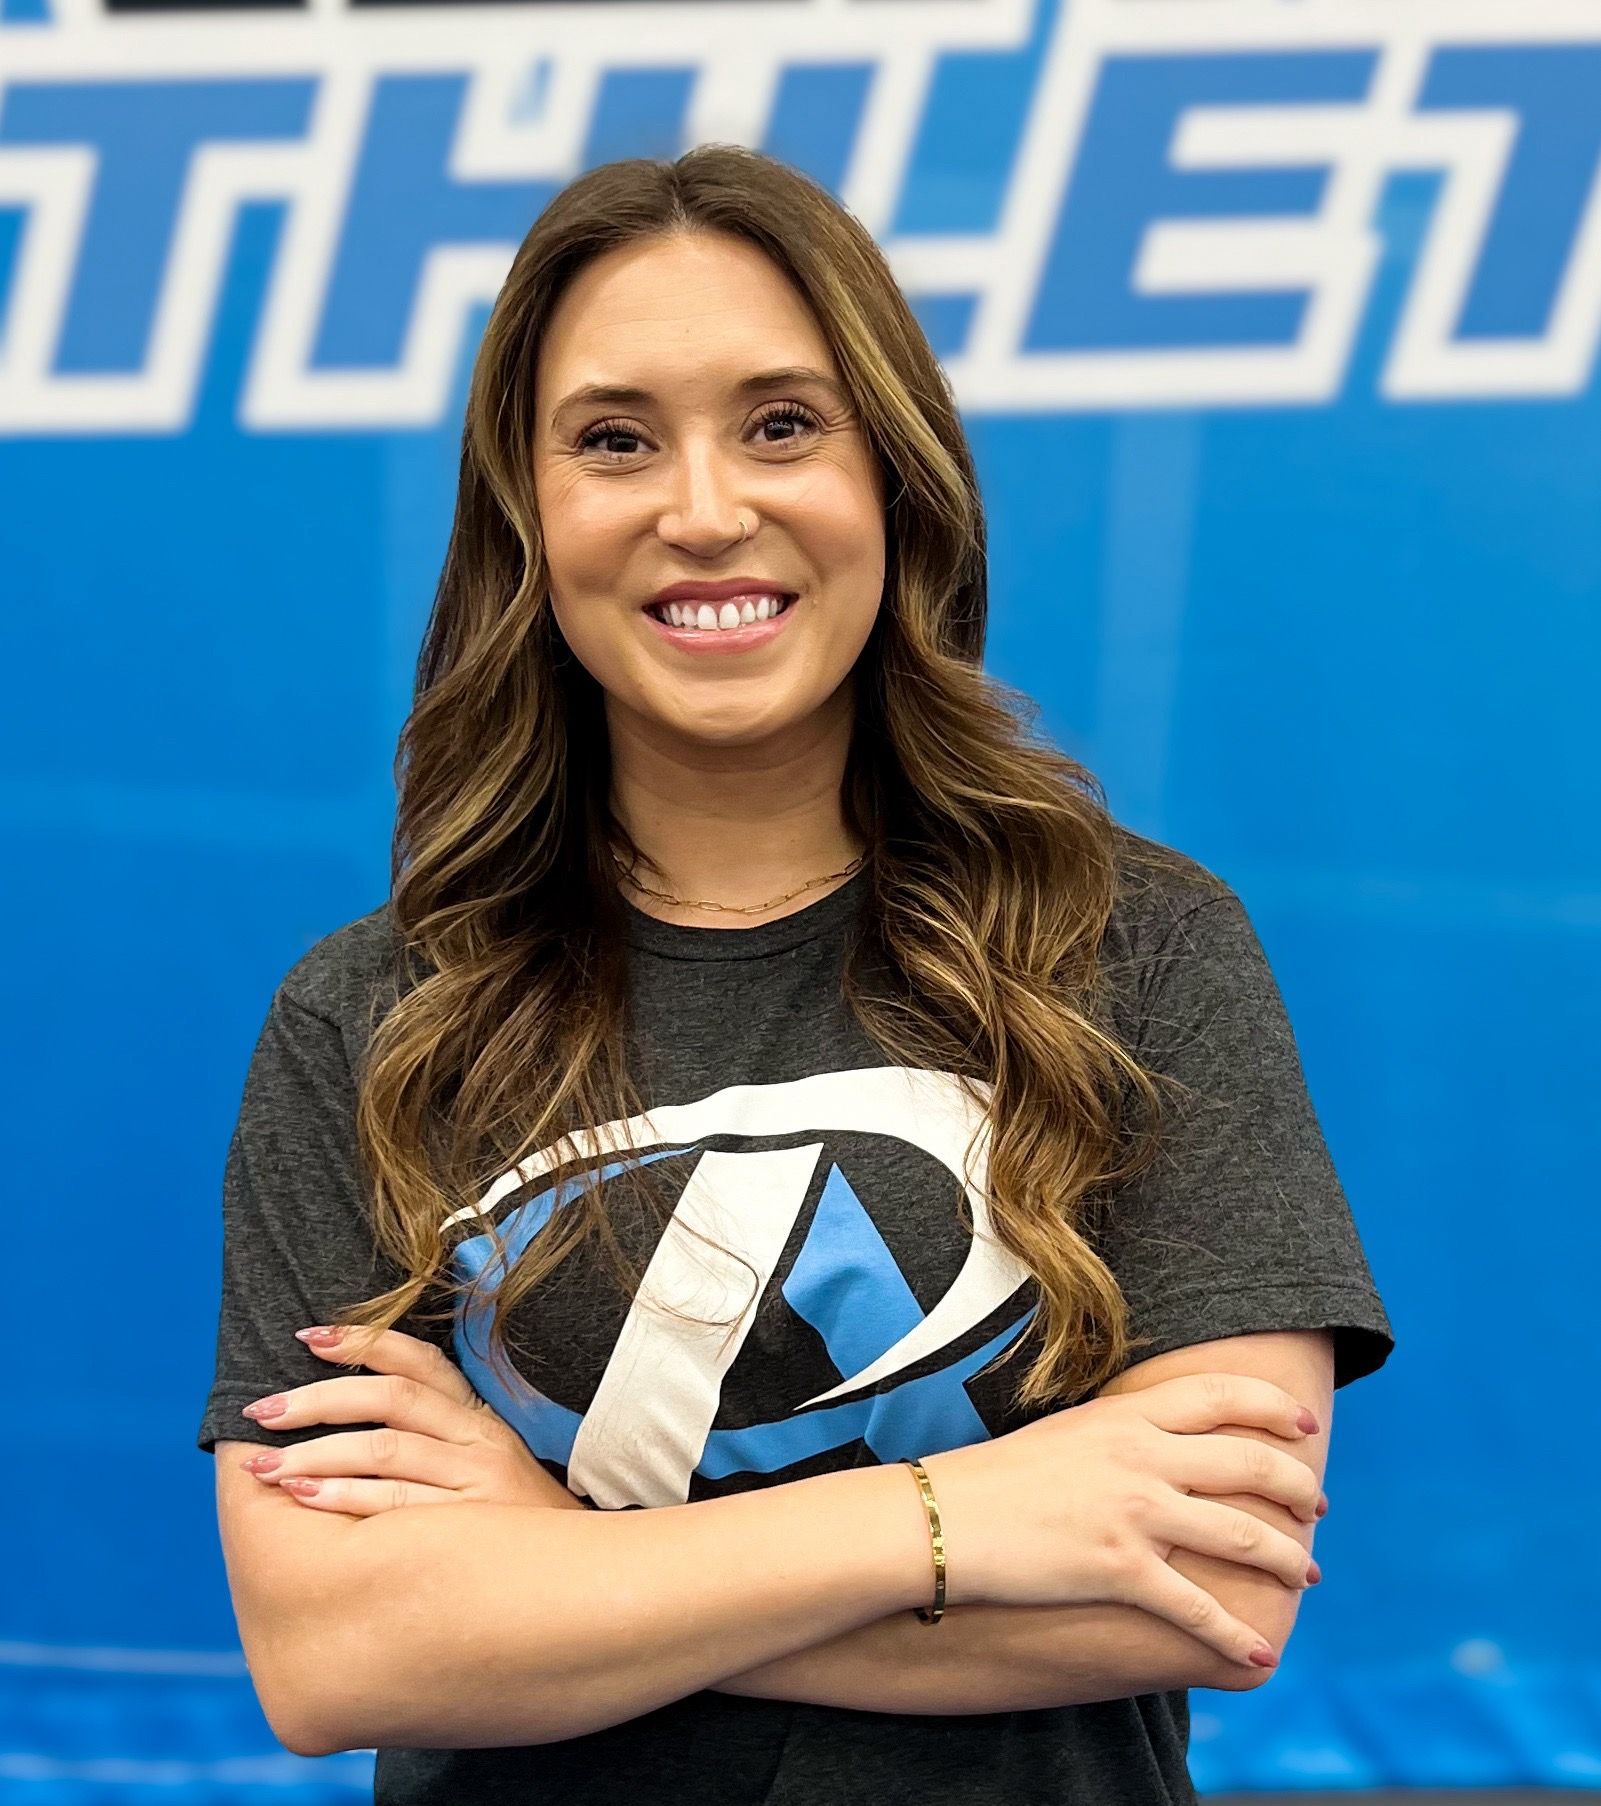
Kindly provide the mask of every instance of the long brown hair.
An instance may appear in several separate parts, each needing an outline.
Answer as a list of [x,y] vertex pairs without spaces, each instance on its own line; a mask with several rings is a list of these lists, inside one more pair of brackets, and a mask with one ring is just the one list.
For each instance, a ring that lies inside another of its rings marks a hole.
[[[854,673],[857,709],[842,798],[847,824],[870,850],[866,925],[846,959],[844,995],[863,1028],[894,1063],[979,1077],[987,1085],[988,1199],[994,1233],[1039,1282],[1038,1353],[1015,1395],[1018,1407],[1054,1405],[1095,1389],[1127,1363],[1131,1345],[1125,1300],[1090,1235],[1094,1210],[1154,1156],[1156,1084],[1111,1030],[1099,952],[1128,853],[1095,777],[1033,732],[1034,705],[981,671],[987,609],[985,527],[976,473],[948,382],[878,248],[857,219],[800,171],[741,146],[707,143],[674,160],[628,159],[590,169],[552,198],[520,246],[487,323],[470,380],[454,519],[395,767],[399,789],[390,906],[399,975],[361,1065],[355,1118],[377,1244],[405,1279],[345,1313],[345,1321],[387,1328],[438,1289],[451,1297],[471,1284],[452,1273],[447,1218],[466,1211],[469,1234],[499,1236],[473,1206],[522,1159],[578,1127],[625,1121],[644,1108],[624,1064],[624,916],[608,846],[643,857],[609,807],[610,765],[599,686],[567,651],[553,620],[532,469],[534,369],[542,332],[567,281],[597,253],[669,232],[721,231],[758,245],[801,290],[831,346],[885,481],[886,575],[881,609]],[[514,1262],[503,1256],[490,1355],[510,1375],[505,1328],[517,1302],[592,1236],[627,1294],[642,1277],[615,1235],[602,1188],[590,1184],[564,1205]]]

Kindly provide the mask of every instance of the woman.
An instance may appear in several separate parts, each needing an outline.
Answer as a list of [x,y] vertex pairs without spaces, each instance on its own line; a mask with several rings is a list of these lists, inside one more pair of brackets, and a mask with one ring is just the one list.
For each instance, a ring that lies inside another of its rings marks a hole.
[[1185,1801],[1188,1686],[1249,1687],[1267,1676],[1306,1583],[1333,1389],[1380,1366],[1392,1337],[1310,1106],[1278,992],[1239,899],[1203,866],[1115,824],[1091,775],[1023,730],[1020,700],[984,677],[985,533],[973,464],[942,372],[870,238],[822,189],[755,152],[720,145],[590,170],[550,203],[520,248],[484,334],[468,403],[456,516],[404,738],[392,899],[314,946],[280,984],[256,1051],[227,1168],[219,1365],[198,1440],[215,1451],[230,1582],[258,1690],[280,1737],[307,1752],[376,1745],[379,1801]]

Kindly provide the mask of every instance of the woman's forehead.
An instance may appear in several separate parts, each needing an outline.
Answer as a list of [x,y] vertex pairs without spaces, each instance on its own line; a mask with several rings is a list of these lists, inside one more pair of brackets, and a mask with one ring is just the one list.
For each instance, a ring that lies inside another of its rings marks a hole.
[[605,253],[575,275],[547,321],[538,353],[542,376],[563,396],[581,384],[647,390],[669,381],[701,391],[721,385],[735,400],[734,385],[770,371],[810,368],[838,384],[839,373],[826,340],[804,297],[762,251],[733,241],[733,248],[706,253],[653,243],[629,256],[632,246]]
[[[744,404],[781,391],[815,388],[841,405],[849,399],[842,384],[822,370],[807,364],[786,365],[772,369],[735,374],[726,367],[726,360],[700,361],[686,371],[678,387],[693,386],[696,392]],[[656,407],[672,401],[672,394],[636,383],[585,381],[569,391],[551,407],[553,425],[571,409],[598,406]]]

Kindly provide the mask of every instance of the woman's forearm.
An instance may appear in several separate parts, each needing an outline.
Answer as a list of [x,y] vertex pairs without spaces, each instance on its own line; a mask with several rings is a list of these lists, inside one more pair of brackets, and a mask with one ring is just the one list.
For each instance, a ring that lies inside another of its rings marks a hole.
[[[1086,1703],[1187,1687],[1242,1691],[1260,1685],[1273,1671],[1235,1664],[1179,1626],[1134,1606],[1109,1602],[1058,1606],[966,1606],[949,1609],[941,1623],[930,1626],[904,1610],[717,1682],[717,1691],[864,1710],[906,1713],[984,1713]],[[1227,1610],[1254,1626],[1280,1654],[1292,1627],[1299,1599],[1265,1570],[1178,1547],[1169,1555],[1169,1565],[1214,1596]],[[1265,1518],[1292,1533],[1308,1534],[1270,1501],[1230,1494],[1226,1502]]]
[[929,1558],[927,1524],[911,1479],[889,1465],[836,1472],[710,1500],[637,1512],[592,1512],[482,1503],[397,1510],[359,1522],[336,1586],[308,1607],[291,1667],[308,1677],[296,1717],[319,1754],[358,1746],[481,1747],[558,1741],[608,1726],[921,1603]]
[[949,1609],[939,1625],[926,1625],[909,1612],[898,1613],[720,1681],[715,1691],[877,1712],[942,1715],[999,1712],[1084,1703],[1190,1687],[1243,1689],[1255,1684],[1251,1676],[1173,1624],[1129,1605],[1100,1604],[1047,1607],[971,1605]]

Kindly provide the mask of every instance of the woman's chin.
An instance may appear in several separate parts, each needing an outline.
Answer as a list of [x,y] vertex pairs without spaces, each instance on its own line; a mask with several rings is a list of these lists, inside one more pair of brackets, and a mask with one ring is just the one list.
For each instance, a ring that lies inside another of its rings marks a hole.
[[803,729],[816,710],[775,708],[771,695],[755,699],[751,706],[741,706],[731,697],[707,695],[703,705],[683,696],[649,710],[658,736],[679,742],[687,750],[713,756],[720,753],[780,746],[790,738],[806,739]]

